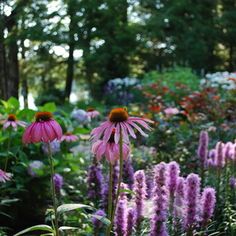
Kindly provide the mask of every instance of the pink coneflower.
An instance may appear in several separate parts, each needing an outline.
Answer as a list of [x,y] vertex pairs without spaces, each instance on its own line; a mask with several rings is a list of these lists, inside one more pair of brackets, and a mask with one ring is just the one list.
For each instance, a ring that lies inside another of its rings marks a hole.
[[3,125],[3,129],[7,129],[7,128],[11,127],[15,130],[17,130],[17,126],[26,127],[26,123],[22,121],[17,120],[16,115],[12,114],[9,114],[7,119],[5,120]]
[[92,108],[88,108],[87,111],[87,116],[91,118],[94,118],[100,115],[100,112]]
[[35,116],[36,117],[36,121],[34,122],[26,128],[26,130],[23,135],[22,141],[26,144],[32,143],[43,142],[47,143],[52,141],[56,139],[60,140],[62,136],[62,130],[60,126],[53,118],[53,117],[52,113],[48,112],[37,112]]
[[[115,143],[115,139],[116,131],[113,127],[113,130],[111,134],[110,138],[107,143],[103,140],[99,140],[94,143],[92,147],[92,152],[95,156],[96,155],[97,160],[100,161],[103,155],[104,156],[105,156],[108,162],[109,162],[113,165],[115,164],[117,160],[119,160],[120,155],[119,144]],[[124,142],[123,142],[122,146],[123,150],[123,159],[126,161],[130,153],[130,149],[129,145]]]
[[4,183],[10,180],[12,176],[12,174],[10,173],[8,173],[0,169],[0,182]]
[[150,126],[146,123],[153,123],[151,120],[143,118],[135,117],[129,117],[129,116],[126,109],[122,108],[114,108],[116,109],[112,109],[109,115],[108,120],[104,122],[98,127],[92,130],[91,134],[91,138],[93,141],[97,141],[98,139],[102,138],[105,143],[108,142],[112,134],[113,129],[115,128],[116,130],[114,138],[114,141],[117,145],[118,141],[119,143],[121,131],[124,141],[128,142],[128,137],[130,134],[133,138],[137,138],[136,137],[134,130],[136,129],[141,135],[146,136],[148,135],[142,131],[141,127],[142,127],[148,130],[151,130]]
[[67,132],[66,134],[65,132],[64,136],[63,134],[60,140],[61,142],[65,141],[66,142],[74,142],[78,140],[78,137],[77,136],[72,134],[72,133]]

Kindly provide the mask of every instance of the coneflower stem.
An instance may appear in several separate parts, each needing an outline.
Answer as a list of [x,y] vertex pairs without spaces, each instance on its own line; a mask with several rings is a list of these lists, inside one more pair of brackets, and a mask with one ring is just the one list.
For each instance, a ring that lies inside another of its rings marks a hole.
[[56,236],[59,236],[58,218],[57,209],[57,203],[55,187],[54,181],[53,177],[54,179],[54,168],[52,154],[50,143],[48,143],[48,149],[50,165],[51,177],[51,189],[53,204],[54,213],[55,217],[55,226]]
[[[111,163],[109,166],[109,186],[108,201],[108,218],[111,222],[112,216],[113,201],[112,197],[113,183],[113,178],[112,180],[113,174],[113,166]],[[110,226],[107,227],[106,235],[110,235]]]
[[109,233],[106,235],[110,235],[110,233],[112,229],[115,215],[116,209],[118,203],[120,192],[122,179],[123,171],[123,138],[121,130],[120,132],[119,149],[120,154],[119,161],[119,174],[118,183],[117,192],[116,194],[114,208],[112,212],[111,223],[109,229]]
[[4,170],[6,173],[7,169],[8,161],[10,153],[9,154],[10,149],[11,137],[12,130],[10,128],[9,133],[9,135],[7,147],[7,155],[5,165]]

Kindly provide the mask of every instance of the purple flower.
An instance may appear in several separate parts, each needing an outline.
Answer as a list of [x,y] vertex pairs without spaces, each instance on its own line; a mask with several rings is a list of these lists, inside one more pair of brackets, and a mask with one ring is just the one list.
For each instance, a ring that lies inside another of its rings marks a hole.
[[137,226],[139,225],[141,220],[143,216],[144,205],[144,201],[146,198],[147,193],[146,192],[146,185],[145,174],[143,170],[138,170],[140,171],[135,172],[134,177],[134,187],[135,197],[134,199],[136,207],[136,220]]
[[8,173],[0,169],[0,182],[4,183],[11,180],[12,176],[12,174],[10,173]]
[[153,171],[151,171],[147,173],[146,178],[147,194],[147,199],[150,199],[152,196],[154,186],[154,182],[153,180],[154,176],[153,175]]
[[[115,232],[117,236],[121,236],[125,235],[126,230],[127,226],[127,220],[126,222],[127,216],[127,198],[125,193],[123,191],[122,194],[120,196],[117,206],[115,217],[115,225],[114,223],[115,228]],[[126,185],[122,183],[121,185],[121,189],[127,189],[127,187]]]
[[167,215],[168,197],[168,192],[166,186],[166,163],[162,162],[156,166],[154,171],[155,171],[154,181],[155,185],[154,192],[153,191],[154,200],[153,198],[154,204],[154,213],[152,217],[151,226],[151,231],[150,236],[167,236],[168,234],[166,226]]
[[227,142],[225,146],[224,145],[224,149],[225,157],[226,161],[229,161],[234,159],[234,153],[235,149],[234,151],[235,148],[233,143],[231,142]]
[[36,160],[31,162],[30,161],[28,168],[28,172],[31,177],[35,177],[38,176],[40,170],[41,171],[43,169],[44,165],[42,161]]
[[88,198],[94,200],[101,199],[102,197],[102,191],[103,177],[101,169],[99,164],[93,164],[89,167],[87,180],[88,186]]
[[131,190],[134,182],[134,170],[132,165],[131,160],[128,159],[127,161],[124,161],[123,170],[123,178],[128,185]]
[[59,174],[55,173],[57,174],[54,174],[53,179],[56,191],[59,192],[60,192],[61,189],[64,183],[64,181],[63,177]]
[[185,194],[186,198],[186,209],[185,228],[187,229],[192,228],[196,223],[198,219],[198,208],[199,204],[200,186],[200,179],[198,175],[192,173],[188,175],[186,181],[186,190]]
[[209,159],[207,161],[207,166],[210,167],[215,167],[216,165],[216,156],[217,152],[216,154],[216,149],[213,149],[209,151]]
[[197,153],[199,158],[200,158],[201,165],[204,166],[205,166],[207,159],[208,153],[208,149],[209,139],[208,132],[204,131],[201,131],[199,140],[199,144]]
[[214,210],[216,201],[216,193],[214,189],[209,187],[205,187],[207,188],[204,188],[201,199],[201,217],[202,223],[203,225],[207,224],[209,220],[213,215]]
[[216,146],[216,167],[221,168],[223,168],[225,164],[224,145],[222,142],[218,142]]
[[185,179],[183,177],[179,177],[177,181],[177,185],[175,194],[174,203],[174,217],[178,219],[183,218],[184,209],[185,197],[185,191],[184,193],[185,187]]
[[[60,152],[60,142],[57,140],[55,140],[49,143],[50,145],[52,154],[54,154]],[[48,144],[47,143],[43,143],[42,145],[42,149],[44,154],[47,155],[49,154],[48,148]]]
[[231,189],[236,189],[236,178],[234,177],[230,177],[229,182],[229,186],[230,184]]
[[133,208],[129,208],[128,210],[127,217],[127,227],[125,236],[130,236],[132,235],[132,231],[133,231],[136,219],[136,217],[135,210]]
[[178,177],[179,177],[180,170],[179,165],[177,162],[173,161],[168,164],[168,176],[167,183],[170,194],[170,196],[172,196],[173,197],[176,190]]
[[92,220],[91,218],[93,224],[95,233],[99,233],[99,229],[103,226],[102,220],[101,222],[97,217],[94,217],[97,216],[100,217],[98,216],[104,217],[106,216],[105,212],[102,210],[101,209],[97,210],[94,214],[95,216],[92,216]]

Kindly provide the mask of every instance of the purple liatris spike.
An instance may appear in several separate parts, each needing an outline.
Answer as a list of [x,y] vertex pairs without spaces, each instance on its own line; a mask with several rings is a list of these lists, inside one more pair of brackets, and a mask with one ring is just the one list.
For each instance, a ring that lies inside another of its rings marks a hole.
[[179,177],[180,170],[179,165],[177,162],[173,161],[168,164],[168,170],[167,174],[168,172],[167,185],[169,190],[170,196],[174,196],[174,194],[176,190],[178,177]]
[[150,199],[152,196],[154,186],[154,182],[153,180],[154,176],[153,175],[153,171],[149,171],[146,175],[146,179],[147,193],[147,199]]
[[[119,236],[124,236],[126,231],[127,225],[127,198],[125,192],[121,192],[117,206],[115,217],[115,222],[114,226],[116,235]],[[127,187],[125,184],[121,184],[121,189],[127,189]]]
[[185,187],[185,179],[183,177],[179,177],[177,181],[177,185],[175,194],[174,203],[174,217],[179,219],[182,218],[183,218],[184,211],[185,195],[185,191],[184,193]]
[[61,189],[64,183],[64,181],[63,177],[59,174],[55,173],[57,174],[54,174],[53,179],[56,191],[59,192],[60,192]]
[[[99,233],[99,229],[102,228],[103,224],[101,220],[99,220],[98,217],[103,217],[107,216],[106,215],[104,211],[100,209],[98,210],[94,213],[94,216],[92,216],[92,220],[91,218],[94,228],[94,233]],[[95,216],[99,216],[97,217]]]
[[207,167],[215,167],[216,165],[216,156],[217,152],[216,154],[216,149],[213,149],[209,151],[209,157],[207,161]]
[[123,178],[124,180],[128,185],[131,190],[134,182],[134,170],[130,159],[129,159],[125,161],[124,159],[123,172]]
[[162,162],[156,166],[154,172],[155,170],[154,182],[155,186],[153,194],[154,200],[153,198],[154,204],[154,209],[151,224],[151,231],[150,236],[167,236],[168,234],[166,226],[167,215],[168,195],[168,191],[166,185],[166,163]]
[[207,159],[208,153],[208,149],[209,139],[208,132],[204,131],[201,131],[199,140],[199,144],[197,152],[199,158],[202,166],[205,166]]
[[223,168],[225,164],[224,145],[222,142],[218,142],[216,146],[216,166],[219,168]]
[[135,172],[134,177],[134,189],[135,195],[134,199],[136,207],[136,220],[137,225],[139,225],[141,220],[143,216],[144,205],[144,201],[146,198],[147,193],[146,192],[146,185],[145,174],[143,170],[138,170],[140,171]]
[[229,186],[230,184],[231,189],[235,190],[236,188],[236,178],[234,177],[230,177],[229,182]]
[[186,198],[186,210],[185,227],[186,229],[193,228],[195,225],[198,219],[198,208],[199,204],[200,184],[200,179],[198,175],[192,173],[188,175],[186,181],[186,190],[185,194]]
[[98,164],[93,164],[89,167],[87,180],[88,186],[88,198],[93,200],[97,200],[102,198],[102,191],[103,177],[100,165]]
[[216,201],[216,193],[214,189],[214,188],[213,188],[208,187],[204,188],[201,199],[201,216],[202,224],[205,225],[207,224],[210,219],[213,215],[214,210]]
[[135,221],[136,221],[136,217],[135,210],[133,208],[129,208],[127,214],[127,227],[125,236],[131,236],[134,229]]
[[227,162],[228,161],[233,160],[234,152],[234,148],[235,148],[233,143],[231,142],[227,142],[224,147],[225,158]]

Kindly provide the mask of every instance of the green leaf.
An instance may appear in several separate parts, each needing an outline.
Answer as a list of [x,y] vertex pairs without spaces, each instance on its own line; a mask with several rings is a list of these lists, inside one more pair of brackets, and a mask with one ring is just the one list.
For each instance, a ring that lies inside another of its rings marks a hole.
[[52,113],[56,111],[57,108],[56,107],[55,103],[51,102],[49,103],[47,103],[42,106],[39,107],[40,111],[45,111],[52,112]]
[[66,226],[62,226],[58,229],[62,231],[67,230],[77,230],[80,228],[74,227]]
[[94,214],[92,214],[91,217],[93,217],[97,219],[103,223],[104,224],[108,226],[111,224],[111,221],[107,218],[103,216]]
[[120,192],[127,193],[132,195],[136,195],[135,194],[132,190],[126,189],[121,189]]
[[33,226],[21,231],[14,235],[15,236],[23,235],[24,234],[32,231],[36,231],[40,230],[41,231],[45,231],[54,233],[54,230],[52,229],[53,228],[47,225],[36,225],[34,226]]
[[17,110],[18,108],[19,110],[20,105],[19,101],[15,98],[14,97],[10,97],[7,102],[9,106]]
[[91,206],[82,204],[64,204],[60,206],[57,209],[58,213],[62,213],[78,209],[86,209],[93,210],[93,208]]

